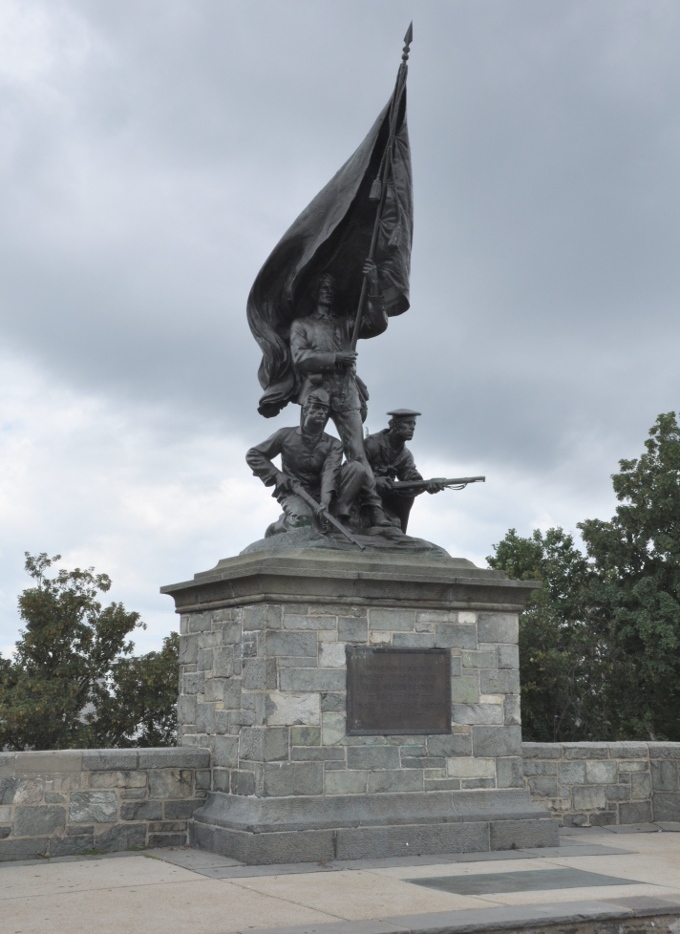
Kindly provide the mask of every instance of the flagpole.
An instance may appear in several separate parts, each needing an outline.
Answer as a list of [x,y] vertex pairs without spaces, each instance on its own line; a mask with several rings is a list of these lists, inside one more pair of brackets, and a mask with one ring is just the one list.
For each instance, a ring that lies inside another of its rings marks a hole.
[[[389,113],[389,131],[388,140],[377,174],[370,191],[369,199],[379,201],[374,222],[369,252],[367,259],[373,260],[386,198],[387,187],[392,170],[394,144],[398,111],[406,85],[410,48],[413,38],[413,23],[411,22],[405,35],[402,56]],[[364,273],[351,341],[352,350],[356,350],[368,288],[368,275]]]

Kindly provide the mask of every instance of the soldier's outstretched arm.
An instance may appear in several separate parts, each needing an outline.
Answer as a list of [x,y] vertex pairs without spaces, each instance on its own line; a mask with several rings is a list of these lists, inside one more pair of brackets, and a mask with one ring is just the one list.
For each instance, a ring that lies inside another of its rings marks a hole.
[[261,443],[252,447],[247,451],[246,460],[254,475],[258,477],[266,486],[278,485],[278,477],[281,472],[273,462],[273,458],[281,454],[282,448],[282,433],[286,429],[280,429]]

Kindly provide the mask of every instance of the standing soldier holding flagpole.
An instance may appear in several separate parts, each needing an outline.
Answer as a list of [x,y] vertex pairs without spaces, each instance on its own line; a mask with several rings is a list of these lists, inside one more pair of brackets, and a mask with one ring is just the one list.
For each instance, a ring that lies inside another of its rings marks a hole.
[[363,464],[366,478],[359,499],[368,508],[372,526],[390,529],[364,448],[362,422],[366,418],[368,390],[356,374],[357,340],[375,337],[386,329],[390,318],[409,309],[409,278],[413,220],[411,164],[406,117],[406,76],[413,27],[409,25],[394,91],[363,143],[284,234],[256,277],[248,299],[248,323],[264,354],[258,375],[264,391],[257,410],[266,417],[276,416],[290,401],[303,405],[311,390],[322,389],[330,396],[330,416],[342,441],[346,459]]

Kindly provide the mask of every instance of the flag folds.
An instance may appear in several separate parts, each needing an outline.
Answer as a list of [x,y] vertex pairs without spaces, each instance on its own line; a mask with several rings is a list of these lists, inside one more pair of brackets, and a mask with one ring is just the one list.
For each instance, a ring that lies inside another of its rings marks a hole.
[[[335,276],[337,287],[337,313],[355,317],[362,285],[362,267],[369,253],[374,227],[378,223],[374,254],[387,313],[391,317],[409,309],[409,278],[413,223],[412,180],[406,114],[406,90],[398,83],[394,93],[361,145],[300,215],[280,240],[257,275],[248,299],[247,311],[249,326],[263,353],[258,375],[264,393],[257,408],[261,415],[276,416],[288,402],[296,400],[297,389],[288,342],[291,321],[312,311],[312,286],[320,273],[329,272]],[[377,176],[384,176],[384,201],[371,200],[371,189]],[[395,124],[390,134],[391,119]]]

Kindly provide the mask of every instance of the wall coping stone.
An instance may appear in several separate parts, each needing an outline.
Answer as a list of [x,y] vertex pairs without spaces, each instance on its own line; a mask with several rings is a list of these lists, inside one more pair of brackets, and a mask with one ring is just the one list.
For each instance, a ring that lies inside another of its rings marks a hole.
[[0,770],[16,769],[20,763],[21,773],[50,772],[100,771],[105,770],[161,768],[183,767],[204,768],[209,767],[211,750],[199,747],[180,746],[182,747],[168,747],[129,749],[103,749],[91,750],[85,749],[21,751],[0,752]]
[[205,748],[184,746],[180,747],[157,748],[139,749],[139,769],[156,768],[188,767],[195,768],[209,768],[211,757],[210,750]]
[[562,757],[562,751],[561,744],[557,743],[544,743],[524,742],[522,745],[523,758],[556,759]]
[[664,742],[650,742],[646,744],[648,748],[650,758],[678,758],[680,755],[680,743]]
[[101,749],[97,750],[83,750],[83,768],[90,771],[103,770],[126,769],[133,769],[137,767],[138,759],[138,751],[135,749]]
[[560,758],[565,750],[580,749],[585,751],[606,749],[612,752],[623,754],[616,757],[635,758],[647,758],[648,754],[652,758],[674,758],[680,754],[680,742],[663,742],[639,740],[629,741],[571,742],[523,742],[524,755],[528,758]]
[[0,752],[0,770],[17,770],[17,766],[21,763],[20,773],[57,772],[79,772],[82,768],[82,762],[83,750],[70,750],[20,751]]

